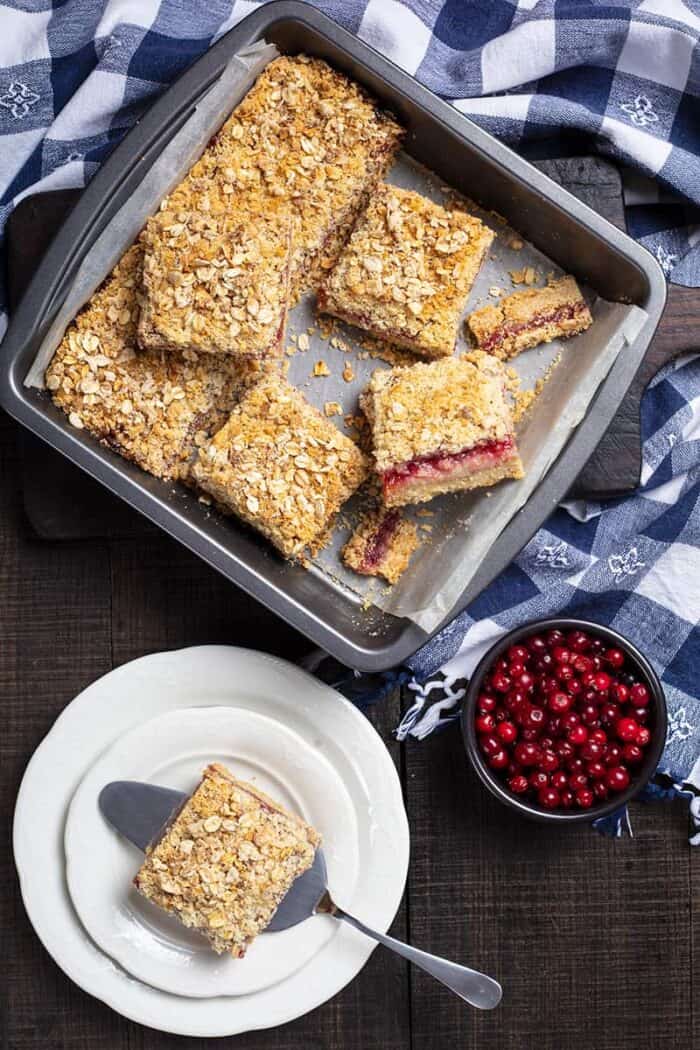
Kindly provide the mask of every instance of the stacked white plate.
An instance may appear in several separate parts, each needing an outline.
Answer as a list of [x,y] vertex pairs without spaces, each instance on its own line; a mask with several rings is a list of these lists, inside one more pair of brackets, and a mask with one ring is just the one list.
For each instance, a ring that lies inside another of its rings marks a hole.
[[242,961],[213,955],[202,938],[187,931],[136,894],[131,884],[142,854],[110,830],[96,806],[100,789],[113,779],[138,780],[190,791],[207,762],[220,761],[310,821],[323,835],[331,891],[338,904],[378,930],[386,932],[398,908],[407,873],[409,836],[398,777],[385,745],[365,717],[342,696],[293,665],[260,653],[218,645],[147,656],[117,669],[91,685],[66,708],[32,758],[20,788],[14,821],[14,852],[26,909],[39,937],[58,964],[82,988],[132,1020],[171,1033],[196,1036],[224,1036],[277,1025],[304,1014],[332,997],[361,970],[375,943],[329,916],[315,916],[288,931],[261,934]]

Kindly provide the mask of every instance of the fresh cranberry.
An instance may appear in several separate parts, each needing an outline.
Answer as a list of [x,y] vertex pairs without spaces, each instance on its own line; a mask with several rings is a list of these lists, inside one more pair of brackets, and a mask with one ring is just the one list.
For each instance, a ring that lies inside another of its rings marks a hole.
[[519,742],[514,749],[514,757],[523,767],[533,766],[537,764],[541,754],[540,748],[535,744],[531,742]]
[[566,809],[571,808],[574,802],[575,797],[573,792],[569,789],[565,789],[560,791],[560,803],[561,807]]
[[505,749],[501,748],[501,749],[489,755],[487,760],[490,767],[496,769],[505,769],[509,763],[509,756]]
[[530,786],[537,791],[548,786],[549,786],[549,776],[544,772],[540,770],[531,773],[528,779]]
[[566,712],[571,708],[573,701],[571,697],[562,691],[556,691],[549,694],[547,701],[547,705],[549,710],[557,714],[562,714]]
[[606,726],[610,727],[615,725],[620,716],[620,708],[614,704],[605,704],[601,706],[599,715],[602,726]]
[[575,711],[570,711],[561,716],[561,726],[563,730],[567,732],[580,724],[580,715]]
[[625,761],[631,764],[638,764],[643,759],[643,752],[637,743],[626,743],[623,749],[623,757]]
[[551,783],[553,787],[560,791],[566,787],[568,783],[568,778],[566,773],[562,770],[557,770],[551,774]]
[[576,654],[572,662],[572,665],[577,673],[582,674],[588,672],[592,669],[592,663],[590,658],[582,654]]
[[581,700],[585,704],[592,704],[599,706],[602,700],[601,695],[594,689],[589,687],[584,690]]
[[630,784],[630,777],[626,768],[622,766],[618,766],[608,769],[606,780],[607,785],[610,790],[618,792],[624,790]]
[[580,773],[584,772],[585,768],[584,762],[580,757],[576,756],[568,760],[566,763],[567,770],[572,774]]
[[565,684],[568,693],[572,696],[577,696],[581,694],[583,690],[583,686],[578,678],[572,678],[565,682]]
[[598,760],[588,762],[586,769],[587,774],[591,779],[596,780],[606,777],[607,769],[603,762]]
[[527,647],[532,654],[541,655],[547,650],[547,645],[544,638],[539,635],[533,635],[527,642]]
[[478,716],[475,720],[475,726],[478,733],[491,733],[495,727],[496,722],[494,716],[488,713],[486,713]]
[[479,695],[477,703],[478,708],[481,712],[486,713],[492,712],[497,706],[497,702],[496,698],[488,694],[482,694]]
[[590,734],[590,740],[591,740],[604,745],[606,744],[608,739],[607,735],[604,730],[600,729],[594,729]]
[[607,745],[604,760],[607,767],[618,765],[622,757],[622,747],[616,744],[612,743]]
[[572,790],[576,791],[587,787],[589,782],[585,773],[581,772],[569,775],[569,785]]
[[507,693],[511,686],[510,680],[503,672],[498,672],[492,676],[491,682],[493,689],[500,693]]
[[553,750],[554,744],[553,739],[549,736],[545,735],[540,737],[538,743],[542,751]]
[[527,778],[521,774],[510,777],[508,784],[511,791],[516,794],[522,794],[527,792],[529,786]]
[[480,746],[485,755],[490,756],[501,750],[502,746],[501,741],[494,735],[488,734],[482,736],[480,739]]
[[569,664],[572,655],[570,650],[560,645],[556,645],[552,650],[552,654],[553,658],[557,664]]
[[499,738],[505,743],[513,743],[516,739],[518,735],[518,731],[515,725],[509,721],[502,721],[497,727],[496,732]]
[[543,674],[551,671],[554,666],[554,660],[550,653],[545,652],[542,656],[536,659],[533,666],[535,670],[541,674]]
[[615,726],[615,731],[618,738],[623,741],[628,742],[635,741],[640,727],[633,718],[619,718]]
[[560,803],[560,792],[551,786],[541,788],[538,792],[538,802],[543,808],[551,810],[557,808]]
[[526,703],[527,699],[522,690],[514,689],[509,691],[503,702],[506,708],[510,711],[514,711]]
[[557,677],[560,682],[566,683],[572,680],[576,674],[574,670],[570,665],[562,664],[557,667]]
[[620,649],[614,648],[610,648],[604,652],[604,658],[611,667],[615,669],[619,669],[624,665],[625,659],[625,655]]
[[588,703],[580,709],[581,719],[585,726],[594,727],[598,725],[599,713],[597,706],[596,705]]
[[642,683],[635,683],[630,690],[630,699],[633,704],[638,707],[647,706],[650,700],[650,695],[647,686]]
[[584,632],[580,630],[571,630],[566,637],[566,642],[570,649],[577,653],[585,652],[590,647],[591,643],[589,636]]
[[579,806],[580,807],[586,809],[591,807],[594,800],[594,794],[589,788],[583,787],[576,791],[576,800]]
[[620,704],[624,704],[627,700],[629,696],[629,688],[623,683],[617,680],[613,685],[611,690],[613,699],[617,701]]
[[651,731],[646,727],[639,727],[637,732],[635,741],[639,747],[643,748],[647,746],[651,739]]
[[521,674],[525,671],[525,665],[521,663],[511,663],[508,669],[508,673],[512,680],[514,680]]
[[559,760],[554,752],[550,750],[544,750],[542,755],[538,764],[539,769],[547,773],[552,773],[558,769],[559,765]]
[[574,757],[574,749],[572,744],[567,740],[559,740],[555,745],[555,752],[563,763]]
[[587,761],[593,761],[602,760],[605,753],[605,747],[604,745],[588,739],[581,748],[580,753],[582,758]]
[[648,707],[637,707],[635,708],[628,708],[627,713],[640,724],[644,724],[648,721],[650,714]]
[[595,673],[592,669],[582,673],[580,679],[582,686],[587,688],[592,686],[594,682],[595,677]]
[[534,705],[529,708],[528,715],[528,725],[534,728],[541,730],[544,728],[545,718],[545,712],[543,708]]
[[595,674],[592,683],[593,687],[599,692],[606,692],[610,687],[612,680],[608,673],[600,671]]
[[564,643],[565,637],[562,631],[556,628],[554,629],[550,629],[545,636],[545,640],[550,647],[560,646]]
[[516,686],[517,687],[527,692],[531,692],[534,687],[535,681],[534,677],[528,670],[523,670],[521,673],[513,677],[513,681]]
[[606,799],[608,795],[608,787],[606,781],[598,779],[592,784],[592,790],[597,800],[602,801]]
[[531,655],[528,649],[523,645],[518,644],[510,647],[507,654],[508,659],[511,663],[524,664],[530,660]]
[[495,671],[503,672],[504,673],[508,673],[509,666],[508,662],[504,657],[500,657],[495,663],[494,667]]
[[568,733],[568,740],[575,746],[579,746],[585,744],[588,738],[588,730],[582,725],[576,725],[570,729]]

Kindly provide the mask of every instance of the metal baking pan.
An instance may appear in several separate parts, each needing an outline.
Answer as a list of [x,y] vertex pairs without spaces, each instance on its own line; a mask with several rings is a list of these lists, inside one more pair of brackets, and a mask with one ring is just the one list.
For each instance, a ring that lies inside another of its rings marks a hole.
[[189,494],[150,476],[105,449],[83,432],[74,430],[44,392],[24,387],[23,381],[40,344],[90,247],[139,183],[163,147],[189,117],[200,98],[220,76],[231,57],[246,46],[264,38],[286,53],[305,52],[324,58],[362,84],[396,114],[407,129],[406,152],[460,192],[504,216],[528,240],[567,271],[579,276],[607,300],[636,303],[649,315],[634,343],[620,353],[582,420],[548,473],[490,550],[450,616],[460,611],[512,560],[562,498],[608,427],[644,356],[665,305],[666,284],[658,264],[644,249],[354,36],[305,3],[282,0],[256,10],[222,38],[163,95],[119,145],[92,180],[53,241],[16,312],[3,345],[0,363],[0,401],[10,414],[225,575],[340,660],[360,670],[377,671],[404,662],[429,636],[411,621],[370,608],[365,611],[320,576],[276,558],[261,538],[205,512]]

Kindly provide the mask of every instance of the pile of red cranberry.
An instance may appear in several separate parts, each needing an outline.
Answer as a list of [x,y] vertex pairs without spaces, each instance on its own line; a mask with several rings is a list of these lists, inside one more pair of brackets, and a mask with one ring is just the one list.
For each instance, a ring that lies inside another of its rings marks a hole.
[[475,725],[481,750],[489,767],[502,775],[511,793],[535,801],[546,810],[578,808],[587,809],[626,789],[652,738],[648,723],[652,716],[650,692],[620,648],[609,648],[601,639],[579,629],[564,634],[560,629],[534,635],[511,648],[489,668],[478,697]]

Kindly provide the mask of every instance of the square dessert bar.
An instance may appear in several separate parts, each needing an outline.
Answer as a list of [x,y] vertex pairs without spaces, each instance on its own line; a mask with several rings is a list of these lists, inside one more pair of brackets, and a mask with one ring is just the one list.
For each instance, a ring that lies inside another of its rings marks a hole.
[[247,385],[261,376],[260,363],[219,361],[187,350],[181,356],[137,349],[136,338],[140,304],[139,290],[142,264],[142,246],[132,246],[67,330],[47,370],[44,380],[56,404],[66,413],[73,427],[87,429],[108,447],[160,478],[169,479],[186,478],[193,452],[224,421]]
[[170,208],[175,212],[188,210],[193,193],[204,195],[214,211],[220,210],[222,200],[229,212],[245,210],[254,215],[277,215],[295,220],[291,273],[291,299],[316,286],[334,262],[368,196],[393,161],[404,131],[362,88],[321,60],[300,55],[276,58],[264,69],[255,84],[229,117],[181,185],[170,196]]
[[302,394],[279,375],[270,375],[250,390],[233,411],[228,421],[201,452],[193,468],[193,477],[197,484],[225,508],[230,510],[269,539],[286,558],[294,558],[321,539],[341,506],[365,479],[367,468],[365,458],[356,445],[305,399]]
[[514,434],[512,415],[506,399],[506,376],[503,364],[486,353],[475,352],[466,356],[375,372],[360,401],[372,428],[376,470],[380,477],[384,504],[389,507],[427,501],[438,494],[492,485],[505,478],[520,478],[523,472]]
[[476,276],[494,236],[479,220],[460,210],[448,211],[413,192],[383,184],[373,196],[366,211],[360,218],[340,259],[319,292],[319,308],[398,346],[430,358],[451,355],[455,349],[460,318]]
[[200,784],[158,841],[149,848],[134,883],[140,893],[187,926],[203,934],[218,954],[227,953],[240,958],[257,935],[265,929],[293,881],[311,866],[321,836],[299,817],[288,812],[251,784],[236,779],[225,767],[213,763],[205,769]]
[[287,306],[292,225],[259,218],[229,218],[212,210],[210,198],[193,195],[188,208],[174,212],[166,199],[159,213],[150,219],[142,237],[145,250],[143,272],[144,299],[137,337],[142,348],[180,351],[188,348],[209,353],[256,357],[282,353]]
[[479,348],[489,352],[502,359],[507,359],[525,350],[557,338],[567,338],[586,330],[592,323],[591,314],[574,278],[569,275],[552,281],[545,287],[517,292],[472,313],[467,320],[468,327]]
[[383,577],[390,585],[396,583],[407,567],[412,555],[419,545],[418,533],[414,523],[404,519],[398,509],[379,508],[365,514],[341,553],[344,564],[358,574]]

